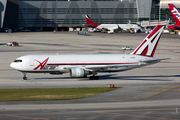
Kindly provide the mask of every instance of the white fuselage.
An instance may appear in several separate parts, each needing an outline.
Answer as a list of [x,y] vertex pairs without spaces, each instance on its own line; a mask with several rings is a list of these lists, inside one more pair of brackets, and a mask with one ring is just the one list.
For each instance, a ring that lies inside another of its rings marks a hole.
[[113,30],[118,29],[119,26],[120,28],[125,30],[133,28],[134,29],[138,30],[139,29],[143,29],[141,27],[136,24],[100,24],[100,25],[96,27],[99,29],[101,29],[105,28],[111,30],[109,31]]
[[[140,61],[142,60],[155,59],[153,58],[142,56],[137,55],[115,54],[103,54],[77,55],[79,54],[74,55],[70,55],[66,54],[68,55],[28,55],[17,58],[16,61],[12,62],[10,66],[15,69],[22,72],[32,72],[37,73],[35,72],[50,73],[57,72],[64,73],[69,72],[69,69],[73,67],[82,68],[86,70],[86,69],[90,69],[89,68],[99,72],[116,71],[121,71],[128,70],[134,68],[143,66],[149,64],[144,64]],[[18,60],[22,62],[17,62]],[[102,67],[103,69],[101,70],[100,68]]]

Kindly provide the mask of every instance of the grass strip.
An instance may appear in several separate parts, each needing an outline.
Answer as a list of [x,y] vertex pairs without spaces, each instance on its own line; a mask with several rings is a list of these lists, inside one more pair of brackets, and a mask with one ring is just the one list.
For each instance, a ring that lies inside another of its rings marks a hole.
[[0,89],[0,101],[36,101],[53,100],[64,100],[77,99],[89,97],[94,95],[106,92],[117,89],[117,88],[100,87],[96,87],[94,88],[40,88],[22,89]]

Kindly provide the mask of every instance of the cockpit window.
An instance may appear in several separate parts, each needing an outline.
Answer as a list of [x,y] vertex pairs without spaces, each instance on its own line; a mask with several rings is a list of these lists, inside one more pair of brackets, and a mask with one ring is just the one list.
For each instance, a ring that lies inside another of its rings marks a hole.
[[22,62],[22,60],[16,60],[13,62]]

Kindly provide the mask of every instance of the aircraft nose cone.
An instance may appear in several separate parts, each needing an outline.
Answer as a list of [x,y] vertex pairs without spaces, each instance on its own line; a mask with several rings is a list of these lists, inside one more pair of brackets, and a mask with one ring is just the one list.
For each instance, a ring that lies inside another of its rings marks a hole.
[[14,63],[11,63],[10,66],[12,68],[14,68]]

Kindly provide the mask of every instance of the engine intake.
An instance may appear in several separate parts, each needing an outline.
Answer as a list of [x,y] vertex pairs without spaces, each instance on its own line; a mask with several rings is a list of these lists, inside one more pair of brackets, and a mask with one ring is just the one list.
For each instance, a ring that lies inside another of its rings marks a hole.
[[85,74],[85,70],[81,68],[71,68],[70,71],[70,76],[73,77],[83,77],[87,74]]

